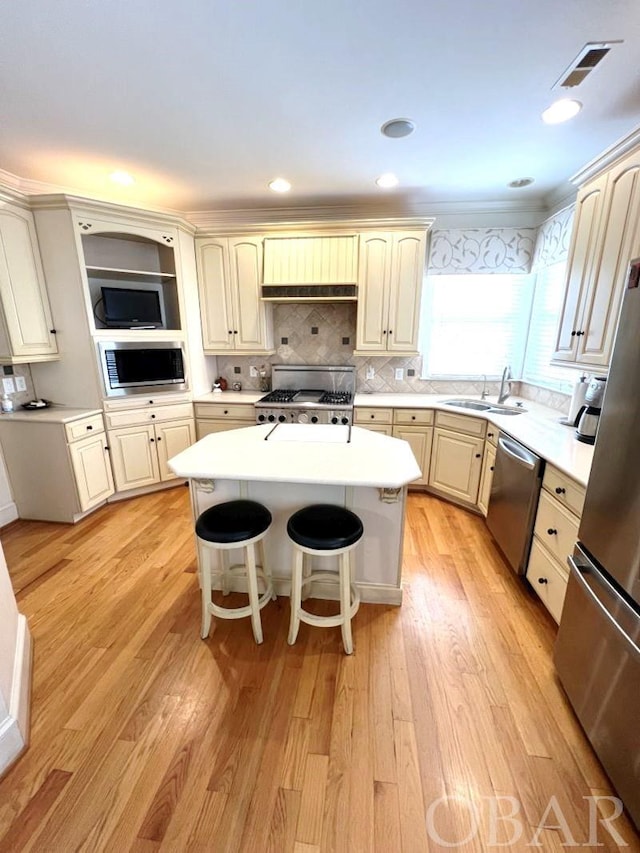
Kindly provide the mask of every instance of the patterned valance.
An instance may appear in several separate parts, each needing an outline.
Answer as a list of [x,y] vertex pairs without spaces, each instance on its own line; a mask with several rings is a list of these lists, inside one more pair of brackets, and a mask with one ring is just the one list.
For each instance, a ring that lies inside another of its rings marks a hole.
[[432,232],[428,265],[427,274],[455,274],[528,273],[531,269],[537,230],[536,228],[500,228],[459,229],[437,230]]
[[571,205],[548,219],[538,228],[538,235],[534,252],[533,269],[543,268],[567,259],[571,234],[574,213],[575,207]]

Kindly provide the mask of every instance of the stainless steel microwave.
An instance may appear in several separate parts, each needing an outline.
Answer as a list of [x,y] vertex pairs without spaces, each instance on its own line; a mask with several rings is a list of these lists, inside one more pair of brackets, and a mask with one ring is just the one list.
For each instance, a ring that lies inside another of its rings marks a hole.
[[188,390],[188,385],[183,348],[181,342],[99,342],[98,348],[104,388],[107,396],[118,396],[151,392]]

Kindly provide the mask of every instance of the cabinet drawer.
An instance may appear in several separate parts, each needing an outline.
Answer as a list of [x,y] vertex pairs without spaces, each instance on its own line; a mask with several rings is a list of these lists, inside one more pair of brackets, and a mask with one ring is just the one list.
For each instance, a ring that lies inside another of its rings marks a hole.
[[551,466],[547,465],[544,476],[543,483],[543,487],[549,491],[555,498],[570,509],[580,517],[584,505],[585,495],[585,488]]
[[567,587],[568,577],[560,571],[555,561],[542,546],[534,537],[526,574],[527,579],[547,608],[556,622],[559,623]]
[[104,424],[102,414],[97,414],[65,424],[66,437],[68,442],[72,442],[104,431]]
[[434,413],[432,410],[420,409],[396,409],[394,412],[394,423],[405,425],[433,425]]
[[436,414],[436,424],[437,426],[475,436],[484,436],[486,429],[486,420],[439,411]]
[[240,420],[255,421],[255,407],[251,404],[232,404],[231,405],[199,403],[194,405],[195,413],[195,417],[198,419]]
[[[534,531],[544,545],[558,560],[564,569],[567,557],[572,553],[577,539],[579,522],[577,518],[566,508],[544,491],[541,491]],[[568,575],[568,566],[564,573]]]
[[152,424],[158,422],[193,417],[193,409],[191,403],[179,403],[174,405],[151,407],[147,409],[131,410],[106,414],[107,429],[142,424]]
[[364,426],[369,423],[373,423],[392,424],[393,418],[393,409],[379,408],[356,407],[354,413],[354,422]]
[[188,393],[172,393],[162,392],[156,395],[130,395],[115,399],[104,400],[103,407],[105,412],[112,412],[136,409],[147,409],[153,406],[171,405],[182,402],[189,402],[190,398]]
[[196,421],[197,440],[199,440],[210,434],[236,429],[246,428],[252,426],[253,422],[233,420],[224,420],[203,419]]

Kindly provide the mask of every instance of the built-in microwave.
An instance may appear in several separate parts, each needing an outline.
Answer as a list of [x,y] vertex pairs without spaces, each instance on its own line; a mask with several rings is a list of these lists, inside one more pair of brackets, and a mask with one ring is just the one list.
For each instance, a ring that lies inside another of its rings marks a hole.
[[98,349],[104,387],[107,396],[117,396],[151,392],[188,390],[184,353],[181,342],[99,342]]

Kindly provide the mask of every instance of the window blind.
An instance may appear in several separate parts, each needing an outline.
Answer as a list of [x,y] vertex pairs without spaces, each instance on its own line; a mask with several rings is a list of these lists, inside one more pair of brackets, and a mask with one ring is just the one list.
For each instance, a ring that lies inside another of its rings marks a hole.
[[474,378],[484,374],[490,377],[499,377],[507,364],[511,366],[514,377],[519,377],[523,363],[532,293],[532,275],[486,275],[428,276],[425,283],[422,324],[423,378]]
[[550,361],[555,350],[558,324],[564,296],[566,260],[541,269],[537,272],[522,379],[528,382],[565,392],[570,392],[576,377],[575,369],[551,366]]

